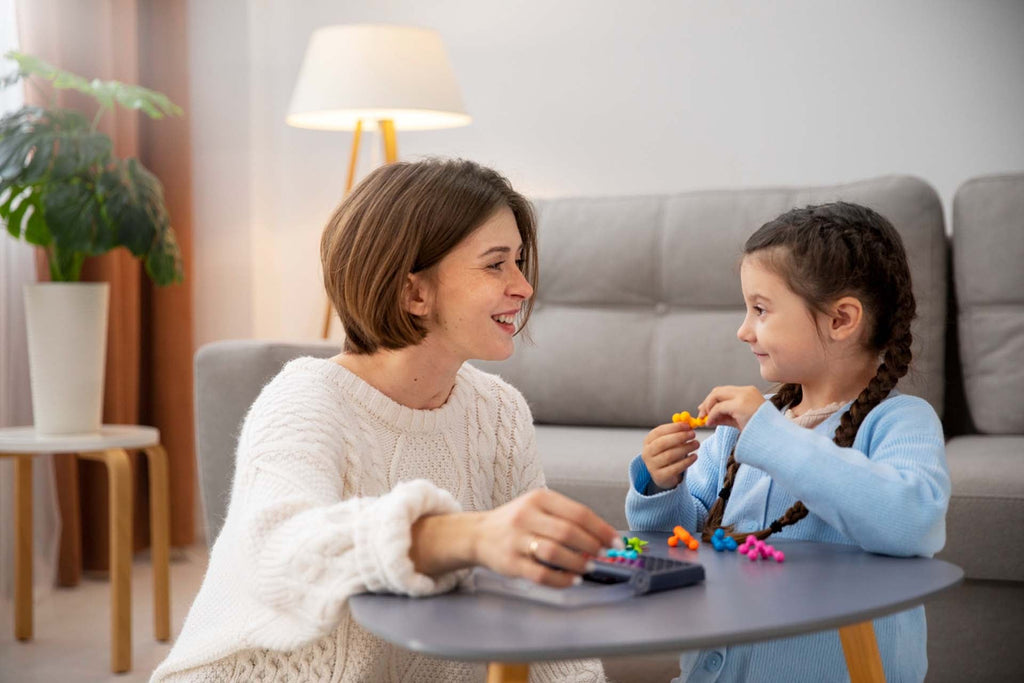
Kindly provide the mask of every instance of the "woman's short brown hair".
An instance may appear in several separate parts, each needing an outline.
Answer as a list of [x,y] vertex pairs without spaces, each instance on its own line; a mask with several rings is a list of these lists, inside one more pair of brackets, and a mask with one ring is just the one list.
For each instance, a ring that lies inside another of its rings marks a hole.
[[[535,217],[530,203],[512,187],[508,180],[495,171],[468,160],[429,159],[424,161],[391,163],[371,172],[336,209],[324,229],[321,241],[321,256],[325,288],[347,334],[343,350],[357,354],[368,354],[383,349],[395,350],[420,343],[427,333],[420,319],[403,309],[402,296],[408,274],[424,271],[434,266],[497,210],[507,206],[513,213],[523,245],[523,274],[535,289],[537,285],[537,258]],[[532,309],[532,298],[524,303],[517,329],[523,329]]]

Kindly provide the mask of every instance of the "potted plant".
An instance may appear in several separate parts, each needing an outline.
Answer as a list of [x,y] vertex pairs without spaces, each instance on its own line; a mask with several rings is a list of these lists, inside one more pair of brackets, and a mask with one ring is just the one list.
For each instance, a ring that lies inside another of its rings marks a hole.
[[137,160],[116,158],[110,137],[95,128],[103,114],[117,106],[142,111],[154,119],[182,113],[164,94],[114,81],[88,80],[23,53],[9,52],[4,56],[17,64],[17,70],[0,80],[0,87],[8,87],[25,78],[49,81],[54,89],[73,89],[95,98],[98,108],[92,120],[79,111],[54,107],[25,106],[0,119],[0,217],[10,235],[46,250],[51,282],[25,286],[25,295],[34,419],[37,432],[51,434],[96,431],[101,423],[108,292],[108,283],[78,283],[84,260],[122,246],[143,262],[145,271],[158,286],[182,281],[181,258],[163,198],[161,182]]

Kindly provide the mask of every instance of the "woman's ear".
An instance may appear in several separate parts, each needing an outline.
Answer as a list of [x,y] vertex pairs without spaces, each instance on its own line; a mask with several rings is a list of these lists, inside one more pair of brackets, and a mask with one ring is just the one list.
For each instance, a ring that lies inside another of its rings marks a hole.
[[420,273],[409,273],[402,294],[402,304],[405,311],[412,315],[419,317],[427,317],[431,308],[431,291],[430,282]]
[[831,310],[828,333],[832,340],[839,341],[847,339],[861,331],[864,321],[864,312],[862,303],[857,298],[848,296],[836,301]]

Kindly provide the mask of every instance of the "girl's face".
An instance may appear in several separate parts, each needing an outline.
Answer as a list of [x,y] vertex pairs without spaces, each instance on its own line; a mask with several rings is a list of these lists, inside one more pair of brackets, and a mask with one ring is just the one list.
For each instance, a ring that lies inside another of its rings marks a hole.
[[741,263],[741,284],[747,311],[743,322],[737,332],[737,337],[748,344],[760,364],[760,375],[767,381],[782,383],[812,384],[826,376],[826,346],[820,326],[824,316],[810,310],[804,300],[790,289],[781,277],[763,266],[758,257],[746,256]]
[[501,360],[508,358],[514,350],[515,317],[534,291],[521,272],[522,243],[516,221],[511,210],[503,206],[442,259],[431,275],[422,280],[429,305],[426,343],[436,346],[460,362],[470,359]]

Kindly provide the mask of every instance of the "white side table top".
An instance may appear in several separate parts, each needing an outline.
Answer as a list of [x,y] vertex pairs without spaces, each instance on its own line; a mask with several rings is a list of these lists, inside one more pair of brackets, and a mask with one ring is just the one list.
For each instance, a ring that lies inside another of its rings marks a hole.
[[159,430],[153,427],[132,425],[103,425],[99,431],[95,433],[56,435],[38,435],[33,426],[0,428],[0,453],[50,453],[99,451],[114,448],[142,448],[160,444]]

